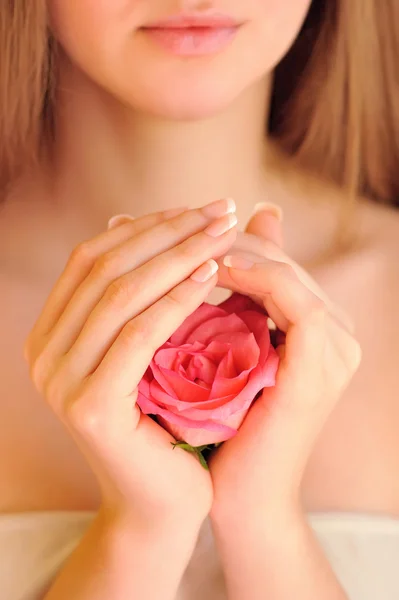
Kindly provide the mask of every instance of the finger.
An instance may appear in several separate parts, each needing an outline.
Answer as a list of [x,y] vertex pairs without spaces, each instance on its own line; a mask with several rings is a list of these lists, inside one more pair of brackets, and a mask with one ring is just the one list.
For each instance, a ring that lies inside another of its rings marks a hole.
[[280,207],[274,204],[264,203],[259,203],[255,208],[255,210],[245,230],[248,233],[270,241],[281,247],[283,246],[283,238],[282,225],[283,213]]
[[343,329],[335,319],[331,318],[327,321],[329,336],[333,350],[326,359],[326,363],[329,364],[329,370],[334,373],[336,382],[340,385],[341,383],[345,384],[350,381],[351,377],[358,369],[361,363],[362,355],[362,350],[358,341],[345,329]]
[[[195,281],[192,276],[172,289],[164,296],[134,319],[129,321],[124,327],[108,351],[98,367],[89,378],[89,385],[93,392],[93,397],[101,397],[105,402],[116,397],[129,396],[138,385],[157,349],[165,343],[190,314],[194,312],[204,301],[216,284],[218,278],[213,274],[210,279],[204,282]],[[214,260],[210,265],[201,268],[211,268],[210,273],[214,273],[217,267]],[[195,277],[198,271],[192,274]]]
[[[131,320],[161,298],[177,285],[188,277],[197,268],[213,256],[224,253],[234,240],[235,232],[231,227],[226,233],[216,237],[210,236],[206,229],[164,253],[156,256],[148,262],[113,282],[89,316],[75,343],[68,352],[68,361],[73,362],[75,366],[75,379],[83,378],[95,369],[126,323]],[[230,215],[222,219],[233,222]]]
[[[265,259],[263,263],[252,264],[244,261],[241,257],[233,257],[227,256],[224,260],[229,269],[232,278],[241,289],[262,297],[269,296],[273,302],[269,304],[270,316],[277,326],[280,329],[292,338],[297,338],[293,331],[293,326],[303,334],[307,330],[314,330],[314,325],[322,324],[327,313],[326,307],[323,301],[319,298],[301,282],[292,267],[287,264]],[[313,341],[312,356],[316,347],[320,353],[321,338],[317,344]],[[292,346],[294,353],[299,349],[295,342]],[[273,304],[278,308],[278,313],[273,312]],[[283,320],[279,317],[283,314]]]
[[32,330],[25,345],[25,354],[31,356],[35,342],[47,334],[55,325],[71,299],[76,289],[84,280],[90,272],[98,257],[116,247],[132,237],[164,221],[167,215],[161,211],[135,220],[130,220],[122,225],[100,234],[91,240],[83,242],[74,250],[64,270],[56,283],[45,304],[43,309]]
[[[158,255],[180,244],[210,225],[217,214],[226,214],[220,221],[232,224],[230,217],[233,218],[231,212],[234,208],[229,201],[222,200],[202,208],[186,212],[172,219],[145,230],[120,245],[99,257],[89,274],[76,291],[53,330],[47,344],[47,352],[54,357],[64,354],[68,351],[76,340],[90,314],[109,288],[115,282],[108,293],[121,297],[121,287],[126,290],[126,279],[118,280],[138,268]],[[200,257],[204,254],[204,248],[202,248],[195,264],[193,268],[202,263]],[[199,237],[209,245],[210,236]],[[135,290],[129,287],[131,295],[135,296]],[[202,260],[209,259],[212,255],[208,253]],[[230,244],[224,244],[223,248],[226,252]],[[165,271],[170,271],[170,264],[165,266]],[[212,249],[217,254],[217,249],[213,244]],[[176,284],[182,280],[183,276],[174,283]],[[200,248],[200,244],[196,243],[196,247]]]
[[[117,277],[122,274],[121,270],[111,271],[114,264],[120,262],[126,264],[125,243],[132,238],[163,223],[170,216],[171,210],[164,213],[156,213],[119,226],[79,245],[72,254],[65,269],[50,295],[42,312],[25,345],[25,353],[32,361],[44,345],[43,337],[48,335],[52,329],[58,325],[61,318],[79,294],[79,290],[90,305],[90,299],[82,291],[86,278],[90,275],[101,280],[106,275],[106,280],[102,286],[102,293],[109,282],[110,277]],[[201,210],[203,222],[207,213],[209,219],[226,203],[231,207],[231,200],[217,201],[197,211]],[[75,339],[83,324],[76,315],[71,314],[71,339]],[[176,215],[184,213],[184,209],[179,209],[171,220],[172,224],[176,230],[182,227],[182,223],[176,219]],[[86,314],[90,313],[92,306],[88,306]],[[154,246],[153,238],[150,245]]]
[[[355,327],[352,319],[343,309],[333,302],[306,270],[293,260],[280,248],[272,242],[264,240],[252,235],[241,235],[237,236],[237,241],[234,247],[238,254],[249,260],[257,263],[262,261],[262,257],[275,261],[289,264],[294,270],[300,280],[305,285],[327,305],[329,312],[353,335]],[[221,288],[225,286],[225,270],[221,268],[219,276]]]
[[334,346],[334,361],[341,363],[340,376],[334,378],[344,383],[349,380],[348,374],[353,374],[359,366],[361,358],[361,350],[357,340],[331,316],[325,303],[301,282],[292,267],[287,264],[271,261],[252,265],[246,264],[236,257],[226,257],[226,262],[240,268],[229,268],[231,276],[237,284],[257,295],[272,299],[266,306],[270,316],[280,330],[286,333],[284,364],[288,364],[291,369],[302,369],[305,360],[313,367],[325,358],[325,351]]

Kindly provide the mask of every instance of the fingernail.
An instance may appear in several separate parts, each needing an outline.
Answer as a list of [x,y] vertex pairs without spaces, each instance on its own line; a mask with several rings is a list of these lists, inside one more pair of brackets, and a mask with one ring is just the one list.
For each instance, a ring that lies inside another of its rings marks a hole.
[[212,237],[218,237],[222,235],[234,227],[238,222],[236,215],[233,214],[229,214],[217,220],[210,224],[204,231],[208,235]]
[[182,207],[180,207],[173,209],[168,210],[163,212],[164,217],[167,219],[169,219],[178,216],[188,210],[188,207],[186,206]]
[[119,214],[121,215],[116,215],[111,218],[108,222],[108,229],[112,229],[117,227],[127,222],[128,221],[133,221],[134,219],[135,218],[130,215],[126,214]]
[[244,270],[250,270],[255,263],[236,255],[228,255],[223,258],[223,263],[226,267],[230,267],[235,269]]
[[221,217],[227,214],[231,214],[235,213],[236,209],[236,205],[234,199],[228,198],[213,202],[205,206],[201,209],[205,216],[212,218],[216,218]]
[[210,280],[217,271],[218,271],[219,267],[216,261],[211,259],[202,265],[192,274],[190,278],[194,281],[198,283],[204,283]]
[[277,205],[273,203],[263,202],[261,202],[256,204],[253,210],[253,215],[254,215],[260,212],[267,212],[276,217],[279,221],[283,221],[283,211],[280,206]]

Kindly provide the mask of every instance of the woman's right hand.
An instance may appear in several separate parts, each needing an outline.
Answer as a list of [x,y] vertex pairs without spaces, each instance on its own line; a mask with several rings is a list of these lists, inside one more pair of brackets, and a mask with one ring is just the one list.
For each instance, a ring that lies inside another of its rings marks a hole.
[[[191,454],[170,445],[175,439],[150,418],[142,414],[136,404],[138,385],[156,350],[206,298],[217,282],[217,276],[211,275],[214,262],[206,262],[227,252],[236,238],[234,209],[231,201],[222,200],[197,210],[180,210],[177,215],[158,213],[122,224],[76,247],[26,342],[25,355],[30,367],[33,382],[68,429],[88,461],[99,482],[102,494],[102,511],[114,518],[127,519],[158,528],[167,523],[191,521],[200,524],[209,512],[212,501],[212,487],[209,475]],[[192,278],[194,273],[211,276],[205,283]]]

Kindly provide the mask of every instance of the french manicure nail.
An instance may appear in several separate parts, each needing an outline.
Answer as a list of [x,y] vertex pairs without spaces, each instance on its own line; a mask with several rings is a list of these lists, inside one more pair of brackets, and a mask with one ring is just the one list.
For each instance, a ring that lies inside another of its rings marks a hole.
[[267,212],[278,219],[279,221],[283,221],[283,211],[280,206],[273,203],[265,202],[258,202],[255,206],[253,210],[252,215],[254,215],[260,212]]
[[203,213],[207,217],[212,218],[216,218],[221,217],[227,214],[233,214],[236,210],[236,206],[235,202],[232,198],[228,198],[213,202],[205,206],[201,209]]
[[190,278],[194,281],[198,283],[204,283],[210,280],[219,268],[218,264],[215,260],[211,259],[202,265],[192,274]]
[[250,270],[255,263],[236,255],[228,255],[223,258],[223,263],[226,267],[230,267],[235,269],[244,270]]
[[127,222],[128,221],[133,221],[134,219],[135,218],[128,214],[119,214],[121,215],[116,215],[111,218],[108,222],[108,230],[113,229]]
[[222,235],[234,227],[239,222],[235,214],[229,214],[215,221],[208,226],[204,231],[204,232],[212,237],[218,237]]

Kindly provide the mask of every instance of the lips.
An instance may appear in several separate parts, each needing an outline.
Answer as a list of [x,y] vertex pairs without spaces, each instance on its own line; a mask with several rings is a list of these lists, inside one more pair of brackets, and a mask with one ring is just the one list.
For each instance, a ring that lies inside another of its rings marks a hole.
[[215,14],[211,16],[201,16],[179,15],[170,17],[163,20],[157,21],[149,24],[144,28],[160,28],[164,29],[168,28],[173,29],[198,28],[212,28],[216,29],[221,28],[232,28],[237,27],[240,23],[228,16]]
[[183,16],[179,15],[160,21],[155,22],[142,28],[144,33],[159,46],[173,54],[181,56],[197,56],[214,54],[226,48],[234,38],[240,26],[236,21],[229,17],[222,15],[216,15],[204,17]]

